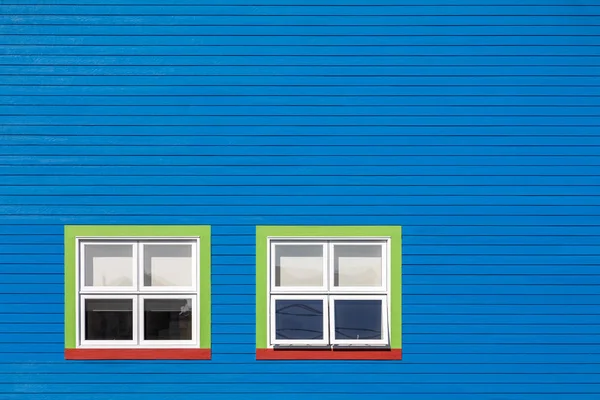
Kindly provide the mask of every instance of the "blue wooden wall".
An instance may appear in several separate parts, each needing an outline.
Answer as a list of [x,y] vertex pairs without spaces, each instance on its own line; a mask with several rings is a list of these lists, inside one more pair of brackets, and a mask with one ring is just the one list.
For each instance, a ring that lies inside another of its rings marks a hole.
[[[384,400],[598,400],[600,393],[600,2],[587,0],[135,0],[1,0],[0,15],[0,400],[226,400],[356,400],[368,397]],[[213,226],[213,361],[189,362],[76,362],[63,360],[63,228],[64,224],[209,224]],[[254,226],[263,224],[387,224],[404,226],[404,360],[396,362],[257,362],[254,355]]]

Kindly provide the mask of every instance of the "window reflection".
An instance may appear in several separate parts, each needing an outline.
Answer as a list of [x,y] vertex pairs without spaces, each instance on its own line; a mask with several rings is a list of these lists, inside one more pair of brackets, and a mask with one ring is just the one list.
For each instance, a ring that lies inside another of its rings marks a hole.
[[381,300],[335,300],[335,338],[343,340],[376,340],[382,338],[382,304]]
[[276,338],[286,340],[308,340],[323,339],[323,301],[319,300],[275,300],[276,313],[275,318]]

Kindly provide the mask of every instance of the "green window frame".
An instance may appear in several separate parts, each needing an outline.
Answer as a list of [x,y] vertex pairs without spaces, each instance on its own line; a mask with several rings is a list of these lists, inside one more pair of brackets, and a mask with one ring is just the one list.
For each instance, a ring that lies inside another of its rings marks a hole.
[[[375,359],[380,360],[401,359],[402,353],[402,226],[256,226],[256,359]],[[354,239],[387,238],[389,245],[389,306],[390,310],[389,331],[389,341],[390,349],[365,351],[365,349],[358,350],[346,349],[335,350],[333,345],[329,351],[307,349],[299,350],[295,349],[291,350],[275,349],[269,343],[268,321],[269,317],[269,243],[271,239],[301,239],[329,240],[333,238],[338,239]]]
[[[69,225],[64,227],[64,293],[65,297],[64,320],[64,343],[66,359],[210,359],[211,355],[211,227],[206,225]],[[124,239],[140,240],[149,239],[199,239],[199,249],[197,277],[200,281],[197,285],[199,291],[198,298],[199,302],[198,319],[199,326],[198,333],[198,348],[178,348],[174,346],[170,348],[99,348],[89,349],[77,347],[77,320],[78,272],[77,247],[78,239],[93,239]]]

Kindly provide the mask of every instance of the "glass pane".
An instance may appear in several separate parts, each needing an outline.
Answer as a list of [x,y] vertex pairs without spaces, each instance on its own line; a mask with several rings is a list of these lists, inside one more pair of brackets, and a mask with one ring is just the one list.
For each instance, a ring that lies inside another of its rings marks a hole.
[[323,339],[323,300],[276,300],[275,303],[275,321],[276,339],[289,340],[312,340]]
[[85,340],[133,340],[133,303],[131,299],[85,299]]
[[133,249],[132,245],[109,244],[86,244],[84,248],[85,257],[84,261],[85,269],[85,279],[84,286],[133,286]]
[[335,338],[343,340],[374,340],[382,338],[382,300],[337,300],[334,302],[335,312]]
[[382,286],[382,269],[383,265],[382,254],[382,246],[378,245],[334,245],[334,286],[339,287],[378,286]]
[[323,286],[323,245],[275,245],[275,285],[279,287],[292,286]]
[[144,299],[144,340],[192,340],[192,299]]
[[153,244],[144,246],[144,286],[179,286],[188,287],[193,286],[193,276],[192,245]]

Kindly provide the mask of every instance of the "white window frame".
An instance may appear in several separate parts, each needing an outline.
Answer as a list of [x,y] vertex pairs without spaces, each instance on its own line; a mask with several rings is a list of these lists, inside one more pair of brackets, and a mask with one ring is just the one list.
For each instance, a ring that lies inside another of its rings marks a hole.
[[[197,295],[177,294],[171,295],[140,295],[139,310],[140,332],[139,342],[143,347],[156,348],[179,348],[189,346],[190,342],[198,343],[198,324],[196,323],[198,316],[198,308],[199,304]],[[143,330],[145,319],[145,300],[150,299],[192,299],[192,340],[148,340],[144,339]]]
[[[138,311],[138,298],[134,295],[114,294],[92,295],[90,294],[80,295],[80,307],[78,329],[81,333],[81,343],[82,347],[93,347],[97,348],[118,347],[132,347],[137,343],[139,332],[138,325],[135,317]],[[85,302],[87,300],[96,300],[132,300],[132,340],[86,340],[84,335],[85,331],[85,323],[86,319]]]
[[[76,348],[155,348],[198,348],[200,341],[200,283],[199,266],[200,238],[196,237],[76,237],[76,244],[76,319]],[[192,246],[193,272],[193,287],[143,287],[143,277],[144,269],[142,244],[187,244]],[[133,273],[133,281],[137,287],[108,287],[100,286],[96,287],[84,286],[85,280],[85,246],[91,244],[133,244],[133,263],[136,269]],[[165,340],[149,341],[143,340],[143,302],[144,298],[179,299],[192,298],[192,340]],[[84,303],[85,299],[133,299],[132,321],[133,327],[133,340],[124,341],[106,340],[85,340],[85,310]]]
[[[389,280],[390,272],[391,237],[268,237],[267,250],[268,274],[267,278],[268,314],[267,322],[268,340],[268,347],[293,345],[311,347],[333,346],[352,347],[365,347],[372,346],[377,347],[390,346],[390,308],[389,304],[391,287]],[[323,287],[276,287],[274,282],[275,274],[275,246],[279,244],[290,245],[301,244],[324,244],[325,274]],[[367,286],[353,287],[334,287],[334,245],[382,245],[382,285],[374,287]],[[276,340],[275,323],[275,300],[291,300],[294,299],[324,299],[324,340]],[[347,340],[335,339],[335,319],[333,302],[340,299],[363,300],[382,299],[382,339],[372,340]]]
[[[139,244],[137,273],[138,271],[139,292],[150,293],[183,293],[196,292],[198,289],[198,268],[194,268],[199,262],[198,257],[199,241],[194,242],[190,241],[189,242],[177,241],[168,242],[163,240],[157,241],[140,241]],[[187,287],[179,286],[145,286],[144,281],[144,261],[145,247],[149,245],[167,245],[190,246],[192,247],[191,257],[192,259],[192,285]]]
[[[272,343],[274,345],[295,345],[318,346],[326,346],[329,342],[329,331],[328,327],[329,315],[329,307],[326,295],[272,295],[270,301],[270,308],[272,311],[273,323],[270,324]],[[308,341],[300,340],[276,339],[275,312],[276,309],[275,304],[277,300],[321,300],[323,303],[323,339],[319,340],[317,339]]]
[[[119,242],[111,241],[84,241],[81,243],[81,247],[77,246],[80,252],[80,257],[78,257],[78,272],[80,273],[81,277],[78,288],[83,293],[116,292],[122,293],[135,291],[138,283],[138,278],[139,274],[137,272],[138,247],[136,241],[128,241],[124,240]],[[95,245],[128,245],[132,247],[132,261],[131,266],[132,286],[85,286],[86,276],[85,260],[86,254],[86,247]]]
[[275,286],[275,279],[270,279],[271,293],[313,293],[327,291],[328,273],[327,275],[328,267],[328,253],[329,247],[326,242],[322,241],[302,242],[299,241],[271,242],[270,245],[269,260],[270,266],[269,270],[270,272],[270,276],[274,278],[276,275],[276,252],[275,248],[279,245],[302,246],[318,245],[322,246],[323,250],[322,281],[323,283],[321,287],[315,286]]
[[[379,241],[373,241],[370,243],[367,241],[363,241],[355,243],[342,241],[332,241],[329,245],[329,254],[331,254],[329,273],[329,291],[333,293],[378,293],[385,293],[388,291],[387,282],[387,270],[388,260],[386,248],[389,244]],[[381,270],[381,285],[377,286],[334,286],[335,276],[335,247],[336,245],[372,246],[379,245],[381,248],[382,261]]]

